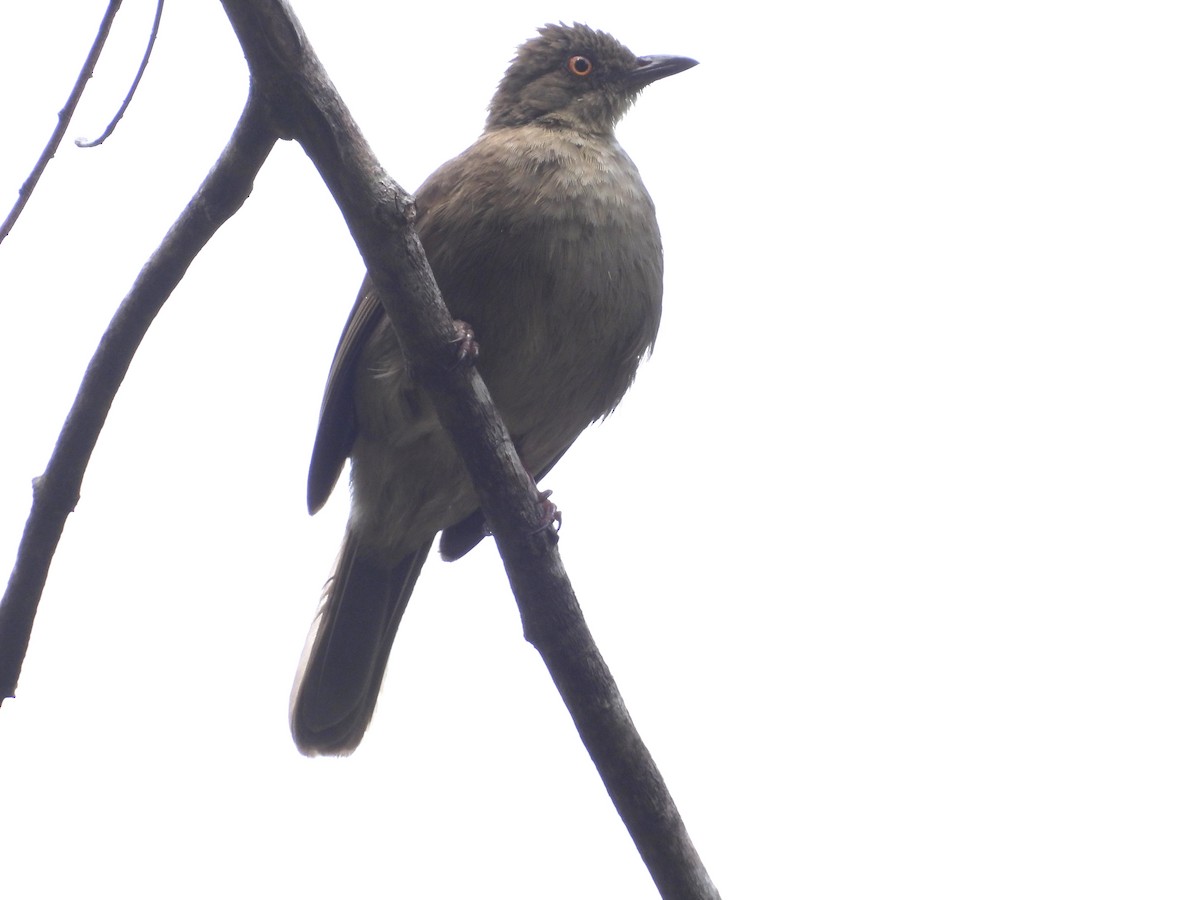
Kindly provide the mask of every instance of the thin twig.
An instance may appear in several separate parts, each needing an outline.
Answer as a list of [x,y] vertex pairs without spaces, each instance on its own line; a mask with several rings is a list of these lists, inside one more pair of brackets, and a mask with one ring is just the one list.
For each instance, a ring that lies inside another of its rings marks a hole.
[[213,169],[136,278],[132,288],[118,308],[88,366],[44,474],[34,481],[34,498],[10,579],[0,604],[0,702],[14,695],[38,606],[52,560],[67,518],[77,503],[84,473],[114,398],[137,349],[154,318],[199,252],[220,226],[241,206],[277,137],[257,93],[253,90],[237,126]]
[[139,68],[124,100],[117,112],[104,131],[98,138],[88,141],[81,139],[76,139],[75,143],[78,148],[91,148],[99,145],[111,135],[129,106],[147,66],[156,40],[164,4],[164,0],[158,0],[156,11],[149,39]]
[[0,244],[7,237],[27,203],[43,172],[62,141],[87,82],[91,77],[122,0],[110,0],[99,30],[66,104],[58,115],[59,121],[50,139],[29,176],[19,189],[17,201],[0,227]]

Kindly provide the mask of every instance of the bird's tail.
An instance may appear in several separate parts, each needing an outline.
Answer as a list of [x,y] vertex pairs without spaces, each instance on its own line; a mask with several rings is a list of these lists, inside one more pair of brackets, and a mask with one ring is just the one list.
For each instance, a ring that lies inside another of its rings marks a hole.
[[432,541],[390,568],[375,564],[360,553],[357,539],[348,531],[335,573],[328,585],[303,654],[291,697],[291,727],[296,746],[305,755],[348,755],[358,746],[370,721],[396,631]]

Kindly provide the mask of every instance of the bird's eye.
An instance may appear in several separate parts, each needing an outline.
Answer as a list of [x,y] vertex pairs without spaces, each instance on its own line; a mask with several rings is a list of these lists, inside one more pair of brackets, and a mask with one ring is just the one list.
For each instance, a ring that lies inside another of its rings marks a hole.
[[593,66],[590,60],[586,57],[578,55],[570,58],[567,62],[567,69],[571,74],[582,77],[591,74]]

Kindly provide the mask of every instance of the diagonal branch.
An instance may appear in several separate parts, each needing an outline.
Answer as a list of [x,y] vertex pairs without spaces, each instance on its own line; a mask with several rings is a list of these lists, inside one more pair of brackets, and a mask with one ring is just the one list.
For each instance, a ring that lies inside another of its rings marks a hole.
[[87,83],[91,76],[107,39],[113,21],[121,5],[121,0],[110,0],[96,37],[65,105],[58,115],[59,120],[47,144],[29,176],[18,191],[18,199],[0,227],[0,244],[8,236],[26,205],[43,172],[53,157],[64,136]]
[[280,0],[222,0],[250,65],[253,83],[264,92],[280,134],[297,139],[314,163],[343,214],[407,356],[412,361],[466,464],[503,558],[520,610],[526,636],[542,655],[587,748],[662,897],[711,900],[718,897],[659,772],[635,728],[612,677],[589,632],[559,557],[553,532],[542,527],[539,500],[477,371],[444,365],[454,329],[412,225],[413,199],[385,173],[326,75],[289,8]]
[[252,91],[239,123],[213,169],[137,277],[127,297],[122,301],[90,362],[44,474],[34,480],[34,498],[10,579],[0,605],[0,701],[14,695],[37,609],[53,556],[68,517],[75,507],[86,467],[117,391],[150,324],[195,257],[220,226],[242,205],[252,188],[253,181],[276,139],[259,97]]

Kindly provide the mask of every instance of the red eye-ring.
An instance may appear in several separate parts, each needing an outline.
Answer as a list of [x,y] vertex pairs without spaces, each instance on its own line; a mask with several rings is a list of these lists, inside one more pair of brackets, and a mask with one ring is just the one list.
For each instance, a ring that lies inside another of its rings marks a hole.
[[590,60],[586,57],[577,55],[570,58],[567,63],[567,67],[568,71],[577,76],[587,76],[592,72],[593,66]]

